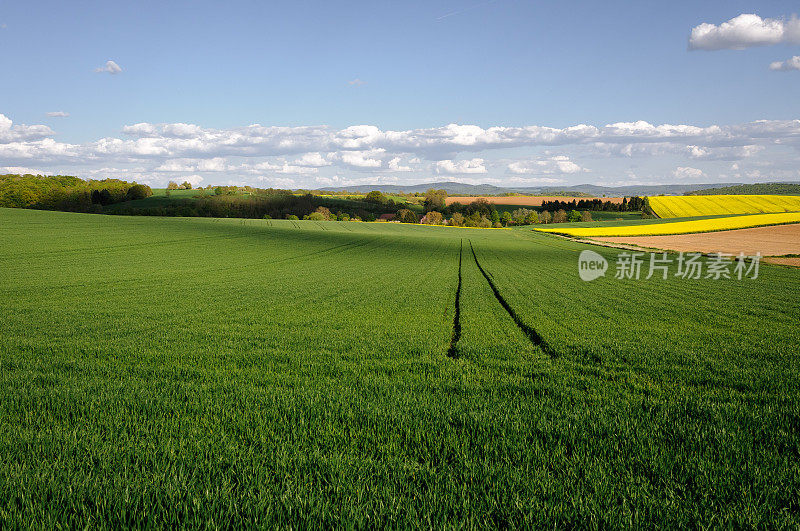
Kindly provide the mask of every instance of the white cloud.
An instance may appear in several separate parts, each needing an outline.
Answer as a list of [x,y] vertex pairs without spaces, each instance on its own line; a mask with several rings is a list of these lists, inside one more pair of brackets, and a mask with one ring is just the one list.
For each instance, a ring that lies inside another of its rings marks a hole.
[[544,159],[520,160],[509,163],[507,168],[510,173],[519,175],[528,174],[572,174],[584,171],[584,169],[570,160],[567,156],[560,155]]
[[365,84],[365,81],[362,80],[358,78],[356,78],[347,82],[349,83],[347,84],[354,86],[360,86]]
[[45,114],[49,117],[68,117],[71,115],[67,112],[61,111],[51,111],[53,112],[48,112]]
[[395,157],[388,162],[388,166],[391,171],[402,172],[409,172],[414,170],[409,166],[405,166],[401,165],[401,157]]
[[700,160],[737,160],[754,156],[764,150],[764,147],[759,145],[749,145],[729,147],[713,147],[690,145],[685,147],[689,158]]
[[784,61],[779,61],[773,62],[769,65],[769,69],[775,71],[783,71],[800,70],[800,56],[794,56]]
[[96,73],[108,73],[114,75],[122,72],[122,68],[115,62],[111,60],[108,60],[103,67],[94,68]]
[[168,160],[155,169],[155,171],[172,172],[194,172],[198,171],[209,172],[223,172],[229,169],[225,159],[221,157],[215,157],[210,159],[174,159]]
[[800,20],[793,14],[789,20],[779,19],[764,19],[754,14],[742,14],[719,25],[704,23],[692,28],[689,40],[689,50],[699,50],[744,49],[749,47],[782,44],[800,44]]
[[14,125],[12,120],[0,113],[0,144],[6,143],[30,141],[42,139],[53,135],[56,133],[46,125]]
[[360,151],[342,151],[330,154],[331,159],[338,161],[344,165],[358,169],[379,168],[383,166],[382,158],[386,152],[383,148]]
[[294,178],[289,178],[269,176],[262,176],[258,177],[258,181],[262,183],[263,186],[282,189],[289,189],[297,187],[297,182]]
[[673,176],[680,180],[705,178],[705,173],[701,170],[696,168],[690,167],[677,167],[673,172]]
[[284,161],[271,162],[271,160],[254,164],[241,164],[238,168],[252,174],[260,174],[266,172],[281,174],[310,175],[318,173],[318,168],[312,167],[292,165]]
[[26,167],[14,166],[6,166],[4,167],[0,167],[0,174],[12,174],[23,175],[27,174],[32,175],[49,175],[50,173],[39,170]]
[[297,166],[316,167],[321,167],[330,166],[332,163],[321,155],[319,152],[311,152],[303,154],[304,155],[291,163]]
[[[710,146],[754,144],[754,137],[768,138],[775,142],[781,139],[792,142],[800,140],[800,120],[762,121],[730,126],[654,125],[643,121],[615,123],[600,127],[583,124],[562,129],[539,126],[484,128],[451,124],[445,127],[402,131],[383,131],[374,126],[363,125],[334,130],[324,126],[284,127],[265,127],[258,125],[223,130],[203,128],[192,124],[154,124],[142,123],[124,127],[123,132],[131,139],[105,138],[83,147],[100,155],[140,158],[199,158],[225,156],[262,157],[296,154],[301,156],[296,165],[321,164],[322,152],[328,162],[341,162],[354,167],[380,168],[384,160],[404,155],[411,155],[410,164],[416,159],[453,160],[457,154],[494,149],[560,145],[630,146],[631,154],[637,146],[642,150],[653,150],[642,146],[654,145],[662,150],[666,146],[683,145]],[[45,126],[29,126],[45,128],[37,134],[54,134]],[[607,149],[623,154],[624,148]]]
[[449,160],[444,160],[436,162],[435,167],[436,174],[483,174],[488,172],[484,164],[484,159],[480,158],[472,158],[474,159],[457,161]]
[[276,173],[283,174],[308,175],[318,173],[318,168],[314,167],[298,166],[285,163],[276,170]]
[[344,177],[337,174],[329,177],[320,176],[315,178],[312,182],[314,186],[332,187],[353,186],[367,184],[398,184],[399,180],[393,176],[372,175],[365,177]]
[[204,180],[202,176],[194,174],[193,175],[183,176],[180,178],[181,182],[186,181],[190,182],[194,188],[195,187],[196,187]]

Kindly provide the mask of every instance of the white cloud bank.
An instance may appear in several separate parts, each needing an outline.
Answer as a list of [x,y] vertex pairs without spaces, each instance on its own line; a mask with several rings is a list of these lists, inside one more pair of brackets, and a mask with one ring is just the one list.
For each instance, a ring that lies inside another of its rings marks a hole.
[[718,25],[707,23],[700,24],[692,29],[689,39],[689,50],[715,50],[730,49],[739,50],[751,47],[781,44],[800,44],[800,19],[794,14],[788,19],[763,19],[755,14],[742,14],[736,17]]
[[[187,123],[141,123],[124,126],[121,135],[78,144],[57,141],[53,130],[44,125],[16,124],[0,113],[0,161],[7,166],[40,168],[55,173],[93,175],[102,169],[115,169],[109,173],[159,184],[186,176],[201,175],[208,182],[285,182],[288,178],[298,186],[316,183],[322,185],[338,175],[341,182],[391,180],[402,176],[404,182],[433,179],[435,175],[459,175],[487,182],[498,178],[500,184],[516,179],[533,182],[560,177],[588,181],[581,176],[591,172],[592,180],[618,178],[632,164],[656,167],[648,174],[668,179],[689,178],[671,169],[701,166],[705,175],[713,178],[719,174],[705,167],[727,161],[724,171],[729,173],[732,162],[782,164],[787,173],[769,173],[769,169],[761,169],[770,178],[800,178],[800,120],[766,120],[730,125],[651,124],[643,121],[613,123],[601,126],[582,124],[561,128],[533,125],[521,127],[488,127],[454,124],[438,127],[400,131],[384,130],[372,125],[358,125],[340,129],[321,126],[284,127],[255,125],[217,130]],[[598,165],[607,168],[616,163],[613,174],[598,172]],[[556,154],[548,151],[558,145]]]

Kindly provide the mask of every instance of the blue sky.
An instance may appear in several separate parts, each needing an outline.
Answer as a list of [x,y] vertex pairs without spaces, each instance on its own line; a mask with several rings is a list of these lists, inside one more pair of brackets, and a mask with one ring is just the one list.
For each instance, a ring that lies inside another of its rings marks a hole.
[[[496,0],[427,2],[0,2],[0,115],[0,171],[20,169],[139,180],[156,185],[187,178],[203,184],[236,182],[268,186],[322,186],[372,182],[412,183],[445,180],[522,185],[596,183],[603,184],[799,180],[800,143],[800,73],[791,58],[800,55],[794,16],[800,9],[796,2],[537,2]],[[587,125],[578,138],[566,128]],[[751,13],[759,19],[736,18]]]

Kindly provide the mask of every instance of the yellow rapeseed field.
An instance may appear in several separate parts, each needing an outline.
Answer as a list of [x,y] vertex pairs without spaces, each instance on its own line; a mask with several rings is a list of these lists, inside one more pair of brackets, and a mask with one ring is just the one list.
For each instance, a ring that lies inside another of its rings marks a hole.
[[535,229],[542,232],[549,232],[563,234],[575,237],[641,236],[682,234],[728,230],[760,226],[794,223],[800,223],[800,212],[761,214],[664,223],[606,227],[568,228],[557,228]]
[[650,206],[657,215],[662,218],[687,217],[691,216],[749,214],[788,212],[795,212],[800,211],[800,196],[770,195],[700,195],[696,196],[657,196],[649,197]]

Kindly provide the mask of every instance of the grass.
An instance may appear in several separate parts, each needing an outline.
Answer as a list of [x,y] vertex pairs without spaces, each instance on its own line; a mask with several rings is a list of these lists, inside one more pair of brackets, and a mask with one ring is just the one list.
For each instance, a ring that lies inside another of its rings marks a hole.
[[660,218],[670,218],[703,215],[725,215],[771,213],[794,212],[800,211],[800,196],[772,195],[690,195],[688,196],[654,196],[649,198],[650,207]]
[[536,231],[560,234],[575,237],[643,236],[701,233],[783,224],[800,223],[800,213],[791,213],[744,215],[703,219],[645,224],[605,226],[595,226],[571,228],[567,227],[546,228],[537,228]]
[[[528,231],[479,231],[394,224],[188,218],[121,217],[0,209],[0,260],[4,285],[0,326],[0,527],[329,527],[389,527],[462,525],[466,527],[796,527],[800,522],[800,378],[797,294],[800,271],[762,264],[759,280],[615,280],[609,276],[585,284],[577,276],[577,255],[585,246]],[[553,350],[543,351],[511,316],[504,304]],[[460,270],[459,336],[450,355]],[[594,249],[613,261],[611,249]]]

